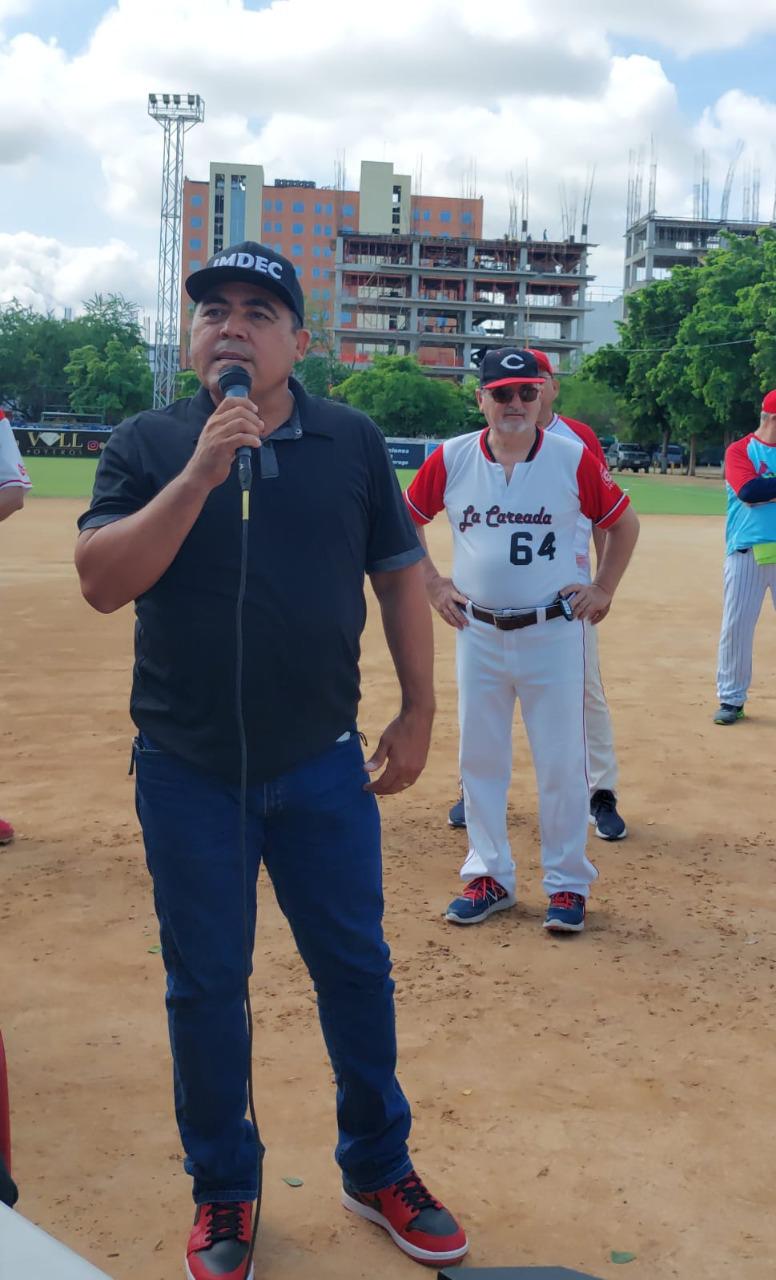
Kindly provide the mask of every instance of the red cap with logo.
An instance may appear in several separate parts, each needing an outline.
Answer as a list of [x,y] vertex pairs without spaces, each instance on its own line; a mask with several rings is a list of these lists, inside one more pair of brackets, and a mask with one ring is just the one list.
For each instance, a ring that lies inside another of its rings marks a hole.
[[541,369],[552,376],[554,376],[554,372],[549,357],[543,351],[527,348],[533,356]]
[[776,414],[776,389],[773,389],[766,394],[762,402],[762,412],[766,414]]

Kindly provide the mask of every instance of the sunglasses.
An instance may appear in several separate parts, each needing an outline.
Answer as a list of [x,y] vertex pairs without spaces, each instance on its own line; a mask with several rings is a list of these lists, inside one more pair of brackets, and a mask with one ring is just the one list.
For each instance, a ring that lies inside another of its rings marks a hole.
[[501,405],[509,404],[516,395],[524,403],[530,403],[536,400],[540,393],[540,387],[524,383],[523,385],[508,385],[487,390],[495,402]]

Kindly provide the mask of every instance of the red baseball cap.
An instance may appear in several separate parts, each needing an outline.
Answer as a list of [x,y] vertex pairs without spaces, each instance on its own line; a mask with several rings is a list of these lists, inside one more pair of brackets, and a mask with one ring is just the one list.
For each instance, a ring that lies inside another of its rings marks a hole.
[[530,353],[534,356],[540,368],[547,373],[554,377],[554,372],[549,357],[542,351],[529,348]]
[[776,414],[776,389],[767,392],[762,402],[762,412],[766,414]]

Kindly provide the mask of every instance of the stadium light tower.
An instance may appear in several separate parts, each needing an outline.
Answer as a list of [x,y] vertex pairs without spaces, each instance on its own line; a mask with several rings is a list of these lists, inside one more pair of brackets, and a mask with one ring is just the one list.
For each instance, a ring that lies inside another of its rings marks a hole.
[[178,370],[178,342],[180,251],[183,173],[184,134],[204,119],[204,103],[198,94],[151,94],[148,99],[148,112],[162,127],[164,132],[157,314],[155,338],[154,385],[153,403],[155,408],[164,407],[174,399],[176,374]]

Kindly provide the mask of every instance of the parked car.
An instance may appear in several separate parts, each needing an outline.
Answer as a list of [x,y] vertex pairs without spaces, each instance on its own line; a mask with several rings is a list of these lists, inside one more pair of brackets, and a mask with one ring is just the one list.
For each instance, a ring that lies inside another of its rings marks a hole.
[[649,454],[641,445],[633,443],[617,443],[610,448],[606,458],[608,467],[612,470],[630,470],[636,473],[641,470],[648,472],[650,464]]
[[[684,447],[678,444],[668,444],[666,451],[666,460],[669,471],[675,468],[684,468],[687,459]],[[661,469],[662,463],[662,448],[657,448],[652,455],[652,466],[657,469]]]
[[717,467],[721,467],[724,460],[724,450],[723,446],[715,446],[703,450],[699,455],[698,460],[698,464],[702,466]]

